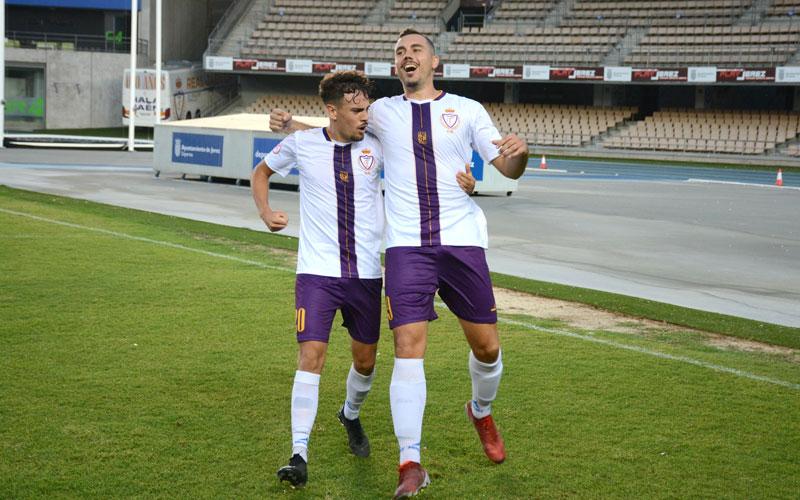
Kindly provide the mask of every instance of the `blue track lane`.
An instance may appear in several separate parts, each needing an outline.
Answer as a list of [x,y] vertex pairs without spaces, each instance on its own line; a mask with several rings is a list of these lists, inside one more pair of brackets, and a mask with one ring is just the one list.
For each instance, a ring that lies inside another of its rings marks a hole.
[[[556,179],[639,181],[685,182],[695,181],[737,183],[771,186],[775,185],[778,167],[773,170],[735,169],[728,168],[661,165],[628,163],[618,163],[611,161],[573,160],[551,159],[547,160],[548,171],[539,170],[540,157],[530,159],[525,177],[539,180]],[[800,173],[783,171],[783,185],[787,187],[800,187]]]

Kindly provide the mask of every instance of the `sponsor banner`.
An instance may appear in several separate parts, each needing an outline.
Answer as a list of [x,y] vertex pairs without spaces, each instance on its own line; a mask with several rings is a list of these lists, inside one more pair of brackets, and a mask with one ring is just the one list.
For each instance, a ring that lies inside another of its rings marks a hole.
[[173,132],[172,162],[215,167],[222,167],[223,136],[217,135],[183,133]]
[[663,81],[667,82],[682,81],[687,81],[688,75],[687,68],[682,68],[666,70],[653,68],[640,68],[632,70],[631,81]]
[[311,60],[287,59],[286,62],[286,67],[285,69],[287,73],[313,73],[313,64]]
[[688,76],[687,81],[692,82],[711,83],[716,82],[717,72],[716,67],[688,67]]
[[603,80],[604,76],[604,72],[603,68],[597,67],[592,68],[550,68],[550,80]]
[[470,65],[466,64],[444,64],[444,69],[443,74],[444,78],[470,78]]
[[484,161],[477,152],[473,150],[472,152],[471,165],[471,172],[474,178],[479,181],[483,180],[484,174]]
[[734,68],[730,69],[717,69],[717,81],[724,82],[770,82],[775,80],[775,72],[774,68],[755,69]]
[[604,81],[619,82],[630,82],[632,79],[632,67],[604,67]]
[[778,83],[796,83],[800,82],[800,66],[780,66],[776,68],[776,74],[775,81]]
[[[276,154],[280,150],[279,147],[281,140],[272,138],[254,138],[253,147],[253,151],[252,168],[254,168],[266,157],[268,153],[275,150]],[[289,175],[298,175],[300,171],[296,168],[292,168],[289,173]]]
[[244,59],[233,59],[233,70],[238,71],[260,71],[285,72],[285,61],[281,60],[266,60]]
[[392,64],[384,62],[368,62],[370,61],[364,63],[365,73],[370,76],[392,76]]
[[327,73],[339,71],[353,71],[355,70],[364,71],[364,63],[333,63],[326,62],[322,63],[312,63],[312,73]]
[[515,67],[505,67],[483,66],[470,66],[470,78],[487,78],[510,79],[518,79],[522,78],[522,67],[519,66]]
[[550,80],[550,66],[534,65],[524,65],[523,68],[523,80]]
[[208,70],[233,71],[233,58],[229,57],[211,56],[206,56],[204,68]]

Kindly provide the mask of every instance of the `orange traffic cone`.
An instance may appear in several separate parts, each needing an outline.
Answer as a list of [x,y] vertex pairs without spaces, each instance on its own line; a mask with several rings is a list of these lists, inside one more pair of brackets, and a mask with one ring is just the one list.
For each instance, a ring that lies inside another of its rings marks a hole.
[[778,186],[783,186],[782,171],[780,168],[778,171],[775,185]]
[[540,165],[540,169],[547,169],[546,159],[544,155],[542,155]]

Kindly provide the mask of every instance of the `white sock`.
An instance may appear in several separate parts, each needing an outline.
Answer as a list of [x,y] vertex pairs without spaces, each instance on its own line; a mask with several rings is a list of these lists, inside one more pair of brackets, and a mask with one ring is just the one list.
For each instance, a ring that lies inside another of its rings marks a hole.
[[370,375],[361,375],[352,364],[347,378],[346,387],[346,399],[344,405],[344,416],[349,420],[358,419],[361,406],[365,400],[371,388],[374,373],[374,369]]
[[307,463],[307,453],[308,441],[316,416],[318,405],[318,396],[320,375],[309,372],[297,370],[295,376],[292,392],[291,415],[292,437],[293,446],[292,454],[300,454]]
[[395,358],[390,388],[390,403],[395,433],[400,449],[400,464],[407,461],[420,462],[420,447],[423,417],[426,400],[426,383],[423,363],[423,359],[405,359]]
[[469,357],[469,370],[472,381],[472,402],[471,400],[473,415],[477,418],[483,418],[491,414],[491,405],[496,397],[503,369],[502,358],[502,353],[498,352],[498,357],[496,361],[492,363],[485,363],[478,360],[470,350]]

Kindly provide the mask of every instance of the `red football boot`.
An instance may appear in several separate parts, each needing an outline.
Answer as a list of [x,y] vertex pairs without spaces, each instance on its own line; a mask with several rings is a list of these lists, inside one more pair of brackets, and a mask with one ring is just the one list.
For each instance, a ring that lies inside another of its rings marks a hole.
[[496,426],[491,415],[478,419],[473,416],[471,400],[465,406],[466,413],[469,419],[474,425],[479,437],[485,453],[489,459],[498,464],[503,462],[506,457],[504,443]]

